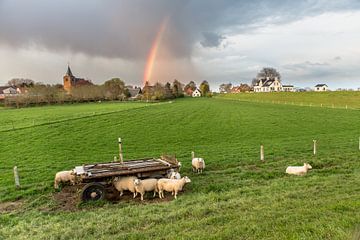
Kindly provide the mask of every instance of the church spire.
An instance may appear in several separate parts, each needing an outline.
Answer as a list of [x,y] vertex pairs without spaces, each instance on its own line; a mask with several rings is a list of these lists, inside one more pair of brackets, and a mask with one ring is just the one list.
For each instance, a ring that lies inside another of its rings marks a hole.
[[73,76],[72,72],[68,63],[68,68],[66,74],[67,75],[71,77]]

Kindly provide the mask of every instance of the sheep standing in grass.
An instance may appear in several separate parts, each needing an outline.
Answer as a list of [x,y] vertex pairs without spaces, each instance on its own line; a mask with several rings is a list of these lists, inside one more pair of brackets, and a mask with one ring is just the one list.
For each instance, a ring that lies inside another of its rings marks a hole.
[[169,179],[181,179],[181,176],[179,172],[174,172],[176,171],[173,172],[170,174]]
[[193,172],[195,172],[199,173],[203,171],[205,167],[205,162],[203,158],[195,158],[195,155],[193,151],[192,153],[192,166]]
[[136,193],[140,193],[141,197],[141,201],[143,201],[143,197],[146,191],[147,192],[154,191],[154,197],[156,196],[156,192],[158,192],[157,186],[157,182],[158,180],[154,178],[145,179],[145,180],[135,179],[134,181],[135,189]]
[[291,174],[301,176],[306,174],[308,170],[312,169],[312,166],[310,164],[304,163],[304,166],[291,166],[287,167],[286,172],[287,174]]
[[75,172],[72,170],[68,171],[61,171],[57,173],[56,173],[54,181],[54,188],[57,189],[59,188],[59,184],[61,183],[65,183],[70,182],[71,185],[75,185],[76,181],[76,179]]
[[120,196],[122,196],[124,190],[127,190],[133,193],[133,198],[135,198],[137,194],[136,193],[134,182],[135,178],[136,180],[137,178],[133,176],[128,176],[130,177],[124,177],[116,178],[113,183],[114,187],[120,192]]
[[169,169],[167,172],[167,178],[172,179],[181,179],[181,176],[179,172],[177,172],[173,169]]
[[159,179],[157,185],[159,193],[159,198],[164,198],[164,191],[171,192],[175,199],[177,198],[177,193],[182,190],[184,186],[186,183],[190,183],[192,181],[186,176],[180,179],[169,179],[165,178]]

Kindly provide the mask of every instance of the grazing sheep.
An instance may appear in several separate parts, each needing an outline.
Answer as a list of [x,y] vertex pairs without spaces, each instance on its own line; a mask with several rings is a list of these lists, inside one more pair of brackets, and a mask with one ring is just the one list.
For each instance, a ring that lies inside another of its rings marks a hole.
[[184,186],[186,183],[190,183],[192,181],[186,176],[180,179],[167,179],[165,178],[159,179],[157,185],[159,193],[159,198],[164,198],[164,191],[171,192],[175,199],[177,198],[177,193],[182,190]]
[[158,180],[154,178],[145,179],[145,180],[135,179],[134,181],[135,189],[136,193],[140,193],[141,197],[141,201],[143,201],[143,197],[146,191],[147,192],[154,191],[154,197],[156,196],[156,192],[158,192],[157,186],[157,182]]
[[205,167],[205,162],[203,158],[195,158],[194,152],[192,152],[192,166],[193,172],[202,173],[202,172]]
[[122,196],[124,190],[128,190],[133,193],[133,198],[135,198],[137,194],[135,190],[134,180],[137,179],[137,178],[133,176],[128,176],[130,177],[121,177],[114,179],[114,180],[113,184],[116,189],[120,192],[120,196]]
[[286,172],[287,174],[291,174],[301,176],[306,174],[308,170],[312,169],[312,166],[310,164],[304,163],[304,166],[291,166],[287,167]]
[[181,179],[181,176],[179,172],[174,172],[176,171],[172,172],[168,178],[171,179]]
[[76,179],[75,172],[72,170],[68,171],[61,171],[57,173],[56,173],[54,181],[54,188],[57,189],[59,188],[59,184],[62,183],[70,182],[71,185],[75,185],[76,181]]
[[169,169],[168,171],[167,169],[166,177],[170,179],[171,176],[174,171],[175,173],[175,170],[173,169]]

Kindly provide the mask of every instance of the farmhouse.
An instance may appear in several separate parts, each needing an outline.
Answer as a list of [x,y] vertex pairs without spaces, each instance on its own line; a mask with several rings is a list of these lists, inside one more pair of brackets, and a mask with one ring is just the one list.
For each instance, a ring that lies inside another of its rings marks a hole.
[[258,80],[254,86],[254,92],[278,92],[282,91],[282,85],[278,78],[279,77],[272,78],[268,77],[263,79],[258,79]]
[[192,97],[201,97],[202,96],[201,92],[198,88],[196,89],[192,92]]
[[327,91],[329,90],[327,85],[325,84],[317,84],[314,88],[314,90],[318,92]]
[[86,80],[82,78],[78,78],[73,75],[69,65],[66,73],[64,77],[63,78],[63,82],[64,90],[69,93],[70,92],[72,88],[87,85],[93,85],[90,80]]
[[295,90],[293,85],[282,85],[282,91],[287,92],[294,92]]
[[7,97],[16,96],[18,94],[17,89],[13,88],[15,87],[7,86],[3,86],[1,87],[0,85],[0,100],[5,99]]

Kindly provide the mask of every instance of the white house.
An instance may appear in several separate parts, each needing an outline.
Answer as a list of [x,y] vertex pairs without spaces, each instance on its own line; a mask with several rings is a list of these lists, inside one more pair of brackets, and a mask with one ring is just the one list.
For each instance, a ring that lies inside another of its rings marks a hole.
[[319,92],[324,91],[328,91],[329,90],[327,85],[325,84],[317,84],[314,88],[315,91]]
[[196,89],[192,92],[192,97],[201,97],[201,95],[202,95],[200,90],[198,88]]
[[16,89],[10,86],[11,87],[7,86],[3,86],[5,87],[0,87],[0,99],[4,99],[6,97],[12,96],[16,96],[18,93]]
[[295,90],[293,85],[282,85],[282,91],[287,92],[294,92]]
[[273,78],[266,77],[268,78],[264,79],[259,79],[255,85],[254,88],[254,92],[278,92],[282,91],[282,85],[278,78],[277,77]]

